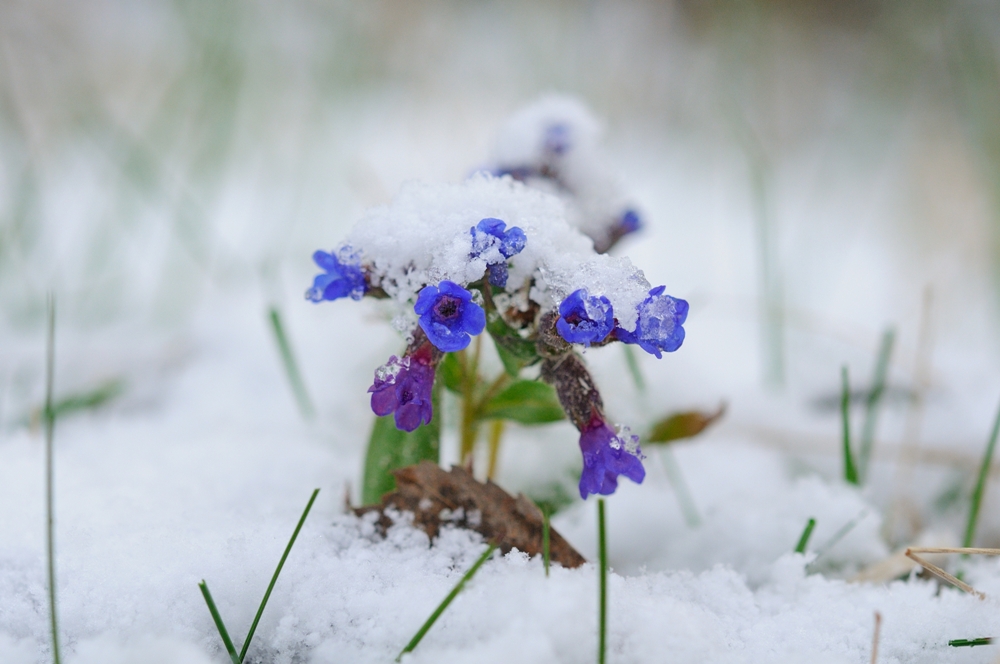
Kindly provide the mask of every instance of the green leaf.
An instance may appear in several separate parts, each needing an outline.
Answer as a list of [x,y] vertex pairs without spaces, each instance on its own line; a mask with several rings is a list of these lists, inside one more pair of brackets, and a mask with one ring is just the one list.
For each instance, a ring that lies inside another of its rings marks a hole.
[[484,419],[506,419],[525,424],[535,424],[559,421],[566,418],[553,388],[545,383],[531,380],[518,380],[505,389],[483,406],[480,417]]
[[726,407],[723,403],[715,413],[706,413],[699,411],[690,411],[672,414],[667,416],[655,423],[651,432],[644,442],[649,443],[666,443],[695,436],[722,417],[725,412]]
[[378,503],[384,494],[396,488],[395,479],[391,471],[427,460],[437,463],[439,459],[441,410],[440,405],[440,393],[442,381],[436,379],[432,397],[434,414],[430,423],[419,427],[411,432],[402,431],[396,428],[393,414],[376,418],[368,446],[365,463],[362,492],[362,501],[365,505]]
[[501,360],[507,373],[516,378],[520,370],[540,360],[534,343],[520,336],[516,330],[507,325],[501,316],[495,312],[491,312],[488,318],[487,329],[494,342]]
[[465,377],[465,368],[462,362],[459,358],[456,353],[446,353],[444,356],[437,369],[437,376],[443,383],[444,387],[455,393],[462,394]]

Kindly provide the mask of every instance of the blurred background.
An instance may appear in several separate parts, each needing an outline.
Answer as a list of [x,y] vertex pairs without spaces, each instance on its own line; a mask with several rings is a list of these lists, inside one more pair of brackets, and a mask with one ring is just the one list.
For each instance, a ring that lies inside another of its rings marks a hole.
[[[214,348],[199,341],[204,319],[234,339],[256,324],[265,335],[267,307],[281,310],[325,427],[363,441],[369,415],[341,395],[362,393],[394,340],[388,332],[376,344],[343,322],[348,303],[315,308],[301,299],[314,273],[310,253],[335,246],[366,207],[388,201],[405,180],[458,181],[487,159],[496,131],[512,112],[547,91],[577,95],[605,122],[604,153],[645,217],[645,230],[616,246],[670,293],[692,303],[685,347],[662,361],[643,358],[653,403],[635,401],[619,353],[595,354],[593,361],[616,419],[644,424],[672,408],[731,406],[719,432],[788,451],[803,463],[837,474],[839,368],[846,363],[863,402],[884,331],[895,332],[870,492],[886,505],[901,496],[918,503],[913,524],[900,526],[899,539],[916,532],[932,503],[943,514],[972,481],[1000,394],[1000,8],[980,2],[775,1],[407,2],[272,2],[0,0],[0,435],[28,424],[42,396],[45,293],[55,292],[59,311],[61,392],[122,394],[119,409],[153,410],[171,370]],[[290,392],[275,368],[274,398],[294,414]],[[243,303],[254,315],[233,320],[219,313],[231,301]],[[1000,539],[1000,515],[984,531]],[[344,350],[353,342],[365,348],[358,358]]]

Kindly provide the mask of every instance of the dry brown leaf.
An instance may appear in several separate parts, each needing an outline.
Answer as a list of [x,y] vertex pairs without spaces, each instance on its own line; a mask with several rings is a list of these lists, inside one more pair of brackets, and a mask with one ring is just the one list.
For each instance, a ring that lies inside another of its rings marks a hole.
[[[410,512],[414,515],[413,525],[424,530],[432,538],[436,537],[442,526],[450,524],[479,532],[488,540],[496,543],[505,554],[515,548],[532,556],[542,554],[543,515],[536,505],[520,493],[516,499],[492,482],[481,483],[465,470],[456,466],[447,472],[429,460],[394,471],[397,489],[385,495],[380,505],[365,506],[354,510],[358,516],[375,511],[381,514],[378,524],[384,529],[393,523],[385,513],[387,509]],[[578,567],[587,561],[554,530],[550,528],[550,560],[568,568]]]

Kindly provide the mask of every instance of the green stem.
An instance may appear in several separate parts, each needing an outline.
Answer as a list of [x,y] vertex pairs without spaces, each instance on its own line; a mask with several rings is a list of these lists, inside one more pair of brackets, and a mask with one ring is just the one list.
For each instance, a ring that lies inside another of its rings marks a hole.
[[236,652],[235,648],[211,595],[206,583],[203,579],[198,585],[208,606],[210,613],[223,641],[225,647],[233,664],[241,664],[240,659]]
[[872,454],[878,411],[885,389],[889,365],[893,348],[895,333],[891,326],[883,334],[877,358],[871,389],[866,400],[865,420],[863,425],[858,457],[858,471],[859,479],[862,483],[868,479],[870,459]]
[[626,344],[622,344],[628,368],[637,390],[641,394],[645,394],[646,386],[633,346]]
[[976,485],[971,500],[970,511],[963,543],[963,547],[971,547],[973,542],[981,504],[984,496],[990,468],[1000,429],[1000,409],[998,411],[987,447],[980,467]]
[[810,518],[807,523],[801,535],[795,548],[795,553],[804,554],[810,538],[816,524],[816,520],[814,518]]
[[549,576],[550,562],[550,522],[548,510],[546,509],[542,511],[543,515],[543,531],[542,535],[543,539],[542,545],[543,551],[543,561],[546,578]]
[[307,391],[282,323],[280,314],[276,307],[272,306],[269,311],[270,322],[286,373],[301,413],[306,420],[312,420],[315,416],[315,410]]
[[297,524],[276,568],[250,628],[239,656],[239,661],[243,662],[263,612],[285,562],[308,515],[320,490],[318,487],[312,494]]
[[45,460],[46,532],[46,546],[50,623],[52,644],[53,664],[60,664],[61,660],[57,612],[54,540],[54,451],[53,447],[55,416],[53,405],[54,370],[55,352],[55,297],[50,293],[47,299],[46,387],[44,413],[45,435]]
[[858,485],[859,483],[857,471],[854,462],[851,448],[850,433],[850,393],[848,371],[848,367],[844,365],[841,372],[842,382],[841,408],[843,446],[844,472],[845,481],[851,484]]
[[458,583],[439,605],[421,627],[408,644],[404,647],[395,660],[399,662],[404,654],[413,651],[425,635],[444,611],[463,589],[466,583],[471,580],[479,569],[492,555],[497,548],[496,544],[491,543],[487,549],[467,572],[463,576]]
[[489,454],[487,476],[490,480],[494,479],[497,467],[500,445],[505,426],[505,421],[501,419],[496,419],[490,425],[489,437],[488,441],[489,447]]
[[692,496],[679,466],[672,452],[668,447],[664,447],[660,454],[661,461],[667,474],[669,482],[676,496],[687,525],[692,528],[698,527],[701,521]]
[[[477,433],[477,426],[475,394],[475,388],[478,381],[478,366],[482,343],[482,334],[475,338],[472,357],[467,362],[465,368],[465,381],[463,387],[463,402],[460,449],[460,464],[470,464]],[[463,353],[463,359],[467,359],[467,355]]]
[[606,658],[607,607],[607,562],[606,535],[605,502],[603,498],[599,498],[597,506],[598,510],[599,561],[600,582],[599,599],[599,631],[598,664],[605,664]]

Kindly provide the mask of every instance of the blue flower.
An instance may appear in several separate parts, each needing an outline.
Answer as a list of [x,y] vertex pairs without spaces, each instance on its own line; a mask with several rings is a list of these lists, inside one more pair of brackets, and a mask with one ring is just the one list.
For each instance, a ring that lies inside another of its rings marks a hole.
[[638,484],[644,480],[645,472],[641,461],[642,457],[637,436],[629,435],[626,428],[621,435],[617,435],[603,418],[595,415],[591,420],[590,425],[582,431],[579,443],[583,457],[584,464],[579,486],[580,495],[585,500],[589,494],[610,495],[617,489],[618,475],[623,475]]
[[422,424],[430,423],[433,415],[432,392],[434,377],[434,368],[418,359],[407,357],[400,359],[392,355],[388,362],[376,370],[374,383],[368,390],[371,394],[371,408],[376,415],[385,416],[394,412],[396,428],[405,431],[413,431]]
[[606,297],[589,296],[586,289],[578,289],[565,298],[559,307],[560,318],[556,321],[556,328],[562,338],[571,343],[581,343],[586,346],[604,340],[614,327],[614,318],[612,305]]
[[476,226],[469,229],[472,236],[472,248],[471,257],[480,257],[495,248],[499,251],[500,260],[494,255],[492,261],[486,257],[488,268],[488,279],[490,284],[499,288],[505,288],[508,276],[507,259],[519,253],[524,249],[527,239],[522,229],[515,227],[506,230],[506,223],[499,219],[493,218],[484,218]]
[[313,261],[326,272],[316,276],[312,287],[305,294],[306,299],[316,303],[326,300],[334,300],[348,296],[355,300],[360,300],[364,294],[367,286],[364,275],[359,264],[350,260],[356,260],[356,256],[342,253],[341,257],[346,259],[343,263],[336,255],[322,251],[316,251],[313,256]]
[[662,357],[661,352],[673,352],[681,346],[685,337],[685,331],[682,326],[687,317],[689,306],[687,301],[662,294],[666,286],[660,286],[650,290],[648,297],[638,306],[638,318],[635,331],[629,332],[620,327],[615,329],[616,338],[626,343],[637,344],[644,350],[654,355],[658,358]]
[[471,339],[470,335],[478,335],[484,330],[486,319],[484,310],[477,304],[471,301],[471,293],[454,282],[443,280],[437,287],[429,285],[420,290],[414,309],[419,316],[419,324],[433,345],[444,352],[452,352],[464,349],[469,345]]
[[642,223],[641,218],[635,210],[627,209],[618,220],[617,225],[617,231],[620,235],[624,235],[635,232],[641,227]]
[[558,123],[547,127],[545,131],[543,148],[546,153],[553,155],[561,156],[571,148],[571,130],[566,124]]

